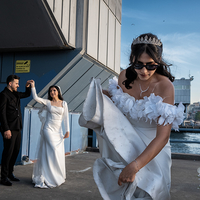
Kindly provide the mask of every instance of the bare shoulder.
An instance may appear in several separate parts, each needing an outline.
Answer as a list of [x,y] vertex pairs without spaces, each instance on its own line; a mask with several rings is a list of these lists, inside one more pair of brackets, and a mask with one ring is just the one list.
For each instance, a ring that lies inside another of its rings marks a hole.
[[124,70],[120,72],[118,79],[118,84],[121,88],[125,85],[122,84],[125,79],[126,81],[126,70]]
[[163,102],[168,103],[173,105],[174,103],[174,88],[173,84],[167,77],[160,75],[159,78],[158,86],[156,88],[156,95],[158,95],[162,97],[163,98]]

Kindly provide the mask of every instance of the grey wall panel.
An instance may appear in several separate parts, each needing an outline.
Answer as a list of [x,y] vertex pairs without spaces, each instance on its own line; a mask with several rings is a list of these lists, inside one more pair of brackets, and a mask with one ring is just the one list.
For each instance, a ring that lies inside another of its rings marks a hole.
[[89,85],[87,85],[72,101],[68,103],[69,110],[78,111],[76,112],[81,112],[81,110],[77,110],[78,107],[84,102],[88,91]]
[[64,76],[55,84],[58,85],[62,88],[62,90],[63,94],[71,88],[89,69],[94,64],[89,61],[83,58]]
[[[109,75],[105,80],[101,82],[102,86],[102,88],[107,90],[108,89],[109,79],[112,79],[113,77],[113,75]],[[75,108],[74,106],[74,108],[76,112],[82,112],[84,101],[79,105],[79,106]],[[89,86],[86,88],[85,88],[82,94],[83,97],[85,94],[85,98],[88,91]],[[98,76],[97,77],[98,79]]]
[[113,75],[111,75],[103,82],[102,83],[102,88],[106,90],[108,89],[109,81],[109,80],[113,78]]
[[116,0],[116,9],[115,13],[116,17],[118,20],[121,25],[121,20],[122,6],[122,0]]
[[[84,102],[89,88],[89,84],[88,84],[69,104],[70,105],[68,105],[71,110],[77,111],[81,112],[81,110],[77,110],[78,107]],[[103,82],[108,79],[108,78],[110,75],[110,73],[104,70],[102,70],[100,74],[99,74],[94,78],[100,78],[101,80],[101,82]]]
[[82,103],[76,108],[76,112],[80,112],[81,114],[82,111],[84,102]]
[[98,31],[99,23],[99,0],[94,0],[96,1],[89,0],[88,11],[88,27],[87,32],[88,30],[87,39],[87,53],[93,57],[93,58],[97,59],[98,44],[98,40],[99,30]]
[[59,26],[60,27],[61,27],[62,13],[62,0],[58,0],[60,1],[54,1],[54,10],[53,8],[54,15],[56,19]]
[[[70,20],[69,35],[69,41],[68,39],[69,44],[73,45],[75,48],[76,32],[76,15],[77,1],[75,0],[71,0],[70,9]],[[63,18],[63,22],[65,19],[66,18]]]
[[115,31],[115,72],[120,73],[120,64],[121,48],[121,42],[118,41],[121,41],[121,24],[116,20],[115,19],[116,24]]
[[54,5],[55,0],[45,0],[48,2],[50,9],[51,7],[51,9],[53,13]]
[[108,54],[107,65],[110,69],[114,70],[114,66],[115,62],[114,64],[115,56],[115,18],[111,11],[109,9],[109,18],[108,35]]
[[113,13],[115,16],[115,8],[117,3],[116,0],[109,0],[109,7],[110,9]]
[[108,41],[107,43],[108,35],[108,8],[105,3],[101,0],[100,3],[100,16],[99,33],[99,47],[98,56],[98,60],[105,65],[106,65],[107,61],[107,49]]
[[92,77],[94,77],[101,72],[102,69],[98,67],[94,66],[96,65],[92,66],[82,77],[82,74],[80,74],[80,79],[78,79],[78,81],[74,84],[70,88],[63,96],[65,100],[69,103],[70,103],[72,99],[73,100],[76,95],[82,91],[85,87],[85,86],[89,84]]
[[67,41],[69,42],[69,24],[70,16],[69,18],[70,14],[70,0],[67,0],[63,1],[63,8],[62,19],[62,23],[61,28],[64,35]]
[[101,81],[102,84],[110,75],[110,73],[105,70],[104,70],[99,74],[98,75],[96,78],[99,78]]
[[108,5],[109,4],[109,0],[102,0]]

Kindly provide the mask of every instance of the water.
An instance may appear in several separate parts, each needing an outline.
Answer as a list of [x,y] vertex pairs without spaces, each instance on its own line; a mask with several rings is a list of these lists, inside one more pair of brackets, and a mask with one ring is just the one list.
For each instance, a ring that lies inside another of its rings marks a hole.
[[[200,144],[192,143],[171,143],[171,149],[173,153],[181,153],[196,154],[200,154]],[[170,138],[171,139],[173,139],[183,141],[199,141],[200,143],[200,133],[192,133],[184,132],[186,133],[178,132],[172,132]]]

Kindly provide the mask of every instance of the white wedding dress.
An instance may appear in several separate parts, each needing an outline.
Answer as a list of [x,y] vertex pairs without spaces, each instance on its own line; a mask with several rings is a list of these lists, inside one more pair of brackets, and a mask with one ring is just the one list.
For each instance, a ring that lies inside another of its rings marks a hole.
[[66,177],[65,158],[64,141],[62,127],[62,121],[64,121],[65,128],[65,132],[69,131],[68,109],[67,102],[63,101],[62,107],[52,106],[50,100],[40,98],[37,96],[35,88],[32,88],[32,93],[34,100],[44,105],[43,109],[40,110],[38,114],[42,123],[42,126],[40,134],[40,140],[38,145],[37,160],[34,165],[32,179],[35,187],[44,188],[50,188],[58,186],[65,182]]
[[[169,142],[166,145],[157,156],[138,172],[133,183],[126,183],[121,186],[118,185],[118,177],[124,167],[129,163],[136,159],[144,150],[151,141],[155,138],[156,134],[157,124],[172,124],[172,127],[177,130],[179,125],[183,119],[184,106],[180,103],[178,107],[164,103],[162,98],[153,94],[140,100],[135,100],[135,98],[126,93],[124,93],[117,83],[117,79],[115,78],[110,80],[109,89],[113,102],[106,96],[102,94],[102,89],[100,85],[100,80],[93,79],[90,86],[83,108],[83,111],[79,119],[79,123],[80,125],[94,130],[97,134],[101,156],[101,158],[96,160],[93,167],[93,175],[102,197],[106,200],[131,200],[135,199],[142,200],[150,199],[157,200],[170,200],[171,171],[171,150]],[[159,122],[156,121],[160,115]]]

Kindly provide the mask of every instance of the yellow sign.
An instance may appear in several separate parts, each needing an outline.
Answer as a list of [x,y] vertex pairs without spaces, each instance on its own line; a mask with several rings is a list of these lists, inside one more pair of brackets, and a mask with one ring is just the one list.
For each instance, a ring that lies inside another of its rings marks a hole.
[[29,73],[30,71],[30,60],[17,60],[16,62],[15,73]]

